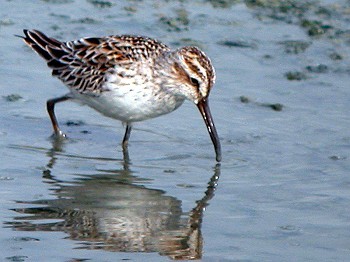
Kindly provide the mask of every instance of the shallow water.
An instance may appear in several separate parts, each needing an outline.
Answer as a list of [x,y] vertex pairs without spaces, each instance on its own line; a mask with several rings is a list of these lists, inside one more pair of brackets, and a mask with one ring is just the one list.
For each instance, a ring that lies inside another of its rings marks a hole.
[[[0,26],[2,49],[0,56],[0,152],[2,156],[0,170],[0,261],[91,261],[191,259],[200,258],[205,261],[347,261],[350,256],[350,176],[350,149],[349,32],[350,6],[348,1],[288,1],[242,1],[165,1],[118,1],[48,0],[38,2],[13,0],[2,2]],[[58,81],[50,77],[50,72],[43,61],[13,35],[21,33],[23,28],[35,28],[61,40],[69,40],[81,37],[129,33],[154,37],[172,46],[197,45],[209,55],[217,71],[217,82],[210,96],[211,110],[221,139],[223,158],[221,165],[216,164],[212,145],[198,110],[189,101],[172,114],[137,124],[132,134],[129,151],[130,162],[124,162],[120,142],[125,128],[118,122],[101,116],[89,108],[69,102],[58,105],[56,111],[62,128],[70,138],[60,143],[50,140],[51,128],[45,107],[45,100],[64,94],[67,89]]]

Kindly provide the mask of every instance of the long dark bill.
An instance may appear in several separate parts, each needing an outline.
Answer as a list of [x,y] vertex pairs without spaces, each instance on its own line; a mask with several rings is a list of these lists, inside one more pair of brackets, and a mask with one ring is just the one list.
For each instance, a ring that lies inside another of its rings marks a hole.
[[220,142],[211,114],[209,106],[209,103],[207,98],[203,98],[197,105],[198,108],[204,120],[209,133],[211,139],[213,143],[216,155],[216,161],[219,162],[221,161],[221,147]]

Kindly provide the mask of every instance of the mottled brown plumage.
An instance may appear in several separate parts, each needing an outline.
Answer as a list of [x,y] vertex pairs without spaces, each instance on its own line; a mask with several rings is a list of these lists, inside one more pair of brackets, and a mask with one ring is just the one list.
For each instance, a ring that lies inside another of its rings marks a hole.
[[98,38],[94,37],[88,38],[82,38],[78,40],[66,42],[61,42],[48,37],[39,31],[35,30],[24,30],[25,36],[24,41],[46,60],[48,65],[52,70],[52,75],[60,79],[68,86],[76,90],[80,93],[99,93],[103,91],[102,84],[105,80],[106,71],[111,70],[116,66],[121,66],[126,67],[137,61],[145,60],[157,57],[163,52],[171,50],[167,46],[153,39],[137,36],[130,36],[126,35],[120,36],[111,36]]

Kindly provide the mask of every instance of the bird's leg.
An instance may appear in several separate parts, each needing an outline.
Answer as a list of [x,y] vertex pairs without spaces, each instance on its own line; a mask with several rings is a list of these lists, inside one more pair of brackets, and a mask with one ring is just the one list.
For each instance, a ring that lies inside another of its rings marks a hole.
[[128,146],[128,142],[130,137],[130,134],[132,129],[132,125],[128,123],[126,124],[126,128],[123,140],[122,145],[124,151],[127,150]]
[[59,137],[66,137],[66,136],[60,129],[55,115],[54,110],[55,104],[61,102],[71,99],[72,98],[68,95],[64,95],[64,96],[56,98],[51,99],[47,101],[47,110],[51,120],[54,132],[54,136]]
[[128,123],[126,124],[126,128],[122,144],[123,153],[124,165],[125,165],[124,168],[128,167],[130,162],[128,150],[128,142],[132,128],[132,125]]

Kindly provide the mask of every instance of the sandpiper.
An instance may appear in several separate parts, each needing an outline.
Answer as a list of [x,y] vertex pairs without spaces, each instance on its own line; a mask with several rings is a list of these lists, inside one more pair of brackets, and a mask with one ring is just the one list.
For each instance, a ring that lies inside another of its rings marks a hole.
[[55,104],[61,102],[72,99],[82,102],[108,117],[119,120],[126,124],[126,129],[122,144],[126,151],[133,123],[169,113],[181,106],[185,99],[192,101],[198,108],[204,120],[215,149],[217,162],[221,161],[221,148],[219,138],[209,108],[208,97],[215,80],[215,71],[208,57],[196,47],[190,46],[172,50],[164,44],[156,40],[146,37],[127,35],[99,37],[89,37],[66,42],[62,42],[47,36],[38,30],[24,30],[24,42],[46,60],[48,67],[52,69],[52,75],[60,79],[69,88],[69,93],[63,96],[47,100],[47,108],[53,127],[55,136],[65,136],[59,127],[54,111]]

